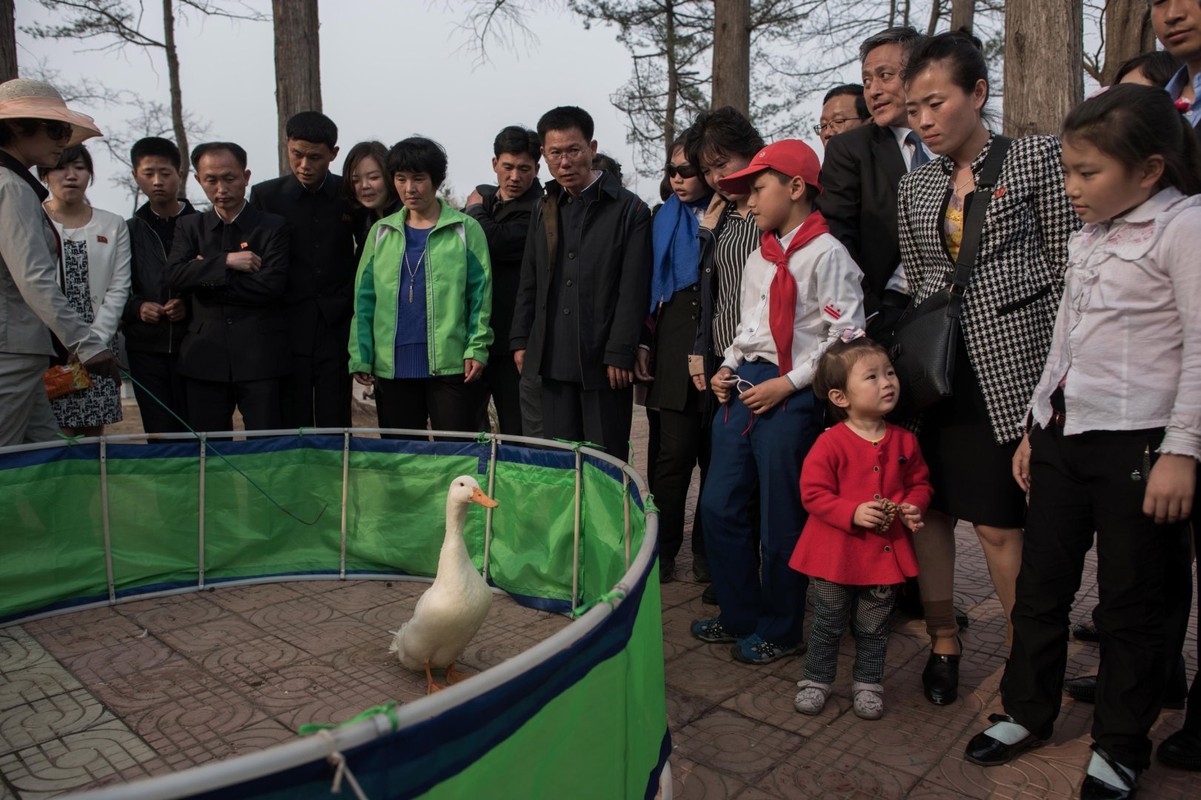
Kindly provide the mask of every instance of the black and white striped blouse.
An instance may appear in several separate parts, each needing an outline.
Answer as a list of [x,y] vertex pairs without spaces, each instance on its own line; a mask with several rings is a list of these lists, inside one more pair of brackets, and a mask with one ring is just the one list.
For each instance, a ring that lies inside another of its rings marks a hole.
[[743,219],[737,212],[735,203],[730,203],[726,210],[724,223],[715,246],[714,259],[718,280],[712,324],[712,349],[719,362],[735,337],[739,320],[741,280],[742,272],[748,258],[760,245],[760,231],[750,215]]

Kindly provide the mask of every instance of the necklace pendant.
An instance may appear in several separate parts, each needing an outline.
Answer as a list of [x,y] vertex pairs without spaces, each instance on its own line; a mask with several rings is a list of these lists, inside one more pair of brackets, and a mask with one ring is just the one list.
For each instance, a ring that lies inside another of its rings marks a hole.
[[408,294],[408,300],[409,304],[414,304],[414,292],[412,283],[410,283]]

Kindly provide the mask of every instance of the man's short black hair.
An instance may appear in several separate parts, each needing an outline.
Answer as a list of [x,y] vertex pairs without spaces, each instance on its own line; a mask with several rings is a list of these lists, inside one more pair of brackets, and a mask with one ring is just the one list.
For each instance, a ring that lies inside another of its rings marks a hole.
[[198,163],[203,156],[211,153],[224,150],[232,154],[242,170],[246,170],[248,161],[246,151],[238,144],[231,142],[208,142],[197,145],[190,154],[190,160],[194,170],[198,170]]
[[623,169],[621,163],[608,154],[598,152],[593,159],[592,168],[602,170],[610,173],[620,183],[624,184]]
[[332,150],[337,145],[338,131],[336,124],[329,118],[320,112],[312,111],[304,111],[293,115],[287,122],[285,128],[286,138],[290,140],[299,140],[319,144],[324,144]]
[[903,60],[907,63],[912,54],[928,37],[909,26],[898,26],[886,29],[867,38],[861,45],[859,53],[861,63],[865,60],[870,52],[878,47],[890,44],[896,44],[900,46],[902,52]]
[[168,159],[177,171],[181,169],[182,163],[182,157],[179,149],[173,141],[160,137],[146,137],[139,140],[132,145],[130,153],[130,162],[134,170],[138,169],[141,160],[148,157],[162,157]]
[[54,167],[45,167],[37,164],[36,171],[39,179],[46,183],[48,175],[55,170],[64,169],[67,165],[77,161],[82,161],[89,175],[89,185],[93,184],[95,175],[93,161],[90,153],[85,145],[79,144],[64,149]]
[[426,137],[414,136],[396,143],[388,153],[386,169],[388,175],[394,177],[398,172],[425,173],[429,175],[435,188],[439,188],[445,179],[447,170],[447,154],[440,144]]
[[540,151],[540,142],[537,132],[518,126],[514,125],[505,127],[496,136],[493,143],[494,155],[499,157],[502,153],[519,154],[526,154],[536,161],[539,157]]
[[845,95],[853,96],[855,99],[854,103],[857,115],[860,120],[865,120],[870,118],[870,113],[868,109],[864,95],[864,87],[860,84],[851,83],[837,86],[829,90],[824,97],[822,103],[823,106],[833,98]]
[[584,140],[593,141],[594,127],[593,117],[584,110],[576,106],[561,106],[550,110],[541,117],[537,124],[537,133],[540,143],[545,143],[546,134],[550,131],[562,131],[577,129],[583,134]]

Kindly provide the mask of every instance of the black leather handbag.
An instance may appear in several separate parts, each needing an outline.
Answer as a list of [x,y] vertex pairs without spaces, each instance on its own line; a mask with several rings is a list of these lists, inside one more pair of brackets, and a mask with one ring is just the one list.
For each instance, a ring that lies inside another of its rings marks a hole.
[[976,261],[985,215],[1007,151],[1012,141],[1009,137],[996,136],[982,166],[965,224],[963,237],[950,284],[917,304],[911,304],[899,320],[888,349],[901,386],[897,415],[906,416],[928,408],[943,399],[952,396],[963,300]]

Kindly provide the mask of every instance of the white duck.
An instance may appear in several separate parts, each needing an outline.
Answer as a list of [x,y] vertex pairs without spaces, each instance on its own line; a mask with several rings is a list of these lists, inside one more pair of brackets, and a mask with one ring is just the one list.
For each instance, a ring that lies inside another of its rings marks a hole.
[[434,582],[419,598],[411,618],[396,633],[388,651],[396,653],[401,664],[411,669],[425,671],[429,694],[445,687],[434,682],[430,668],[445,668],[447,686],[463,678],[454,671],[454,664],[484,622],[492,602],[492,592],[471,561],[464,541],[463,530],[468,507],[473,502],[489,508],[499,504],[484,493],[475,479],[469,476],[460,476],[452,481],[446,502],[446,530]]

